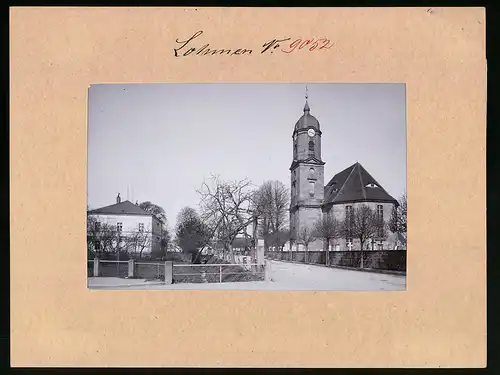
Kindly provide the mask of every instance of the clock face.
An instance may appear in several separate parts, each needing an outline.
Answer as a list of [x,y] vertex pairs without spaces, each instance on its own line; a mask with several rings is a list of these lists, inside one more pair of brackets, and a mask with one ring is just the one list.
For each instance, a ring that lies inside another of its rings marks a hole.
[[309,129],[308,132],[308,134],[310,137],[314,137],[315,134],[315,130],[313,129]]

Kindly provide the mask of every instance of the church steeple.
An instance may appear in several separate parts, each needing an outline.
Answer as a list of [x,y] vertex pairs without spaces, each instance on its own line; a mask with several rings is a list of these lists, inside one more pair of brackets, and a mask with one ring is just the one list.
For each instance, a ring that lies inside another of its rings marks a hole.
[[310,112],[310,108],[308,102],[308,89],[306,85],[306,92],[305,97],[306,101],[305,103],[304,110],[303,110],[305,114],[307,112],[308,113]]

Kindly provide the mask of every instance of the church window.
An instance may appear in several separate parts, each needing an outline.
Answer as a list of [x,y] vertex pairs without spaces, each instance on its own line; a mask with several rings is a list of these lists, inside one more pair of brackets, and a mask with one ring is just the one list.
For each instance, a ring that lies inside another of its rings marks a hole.
[[379,220],[383,220],[383,205],[377,205],[377,215]]
[[345,218],[347,229],[347,234],[346,238],[347,242],[352,242],[352,227],[354,223],[354,220],[353,209],[351,205],[346,205],[345,208]]
[[296,183],[297,182],[293,181],[292,186],[292,194],[295,194],[296,187]]
[[309,154],[314,154],[314,143],[313,141],[309,141]]
[[377,211],[378,229],[378,235],[379,237],[383,237],[384,233],[384,226],[383,209],[383,205],[377,205]]
[[294,159],[297,159],[297,154],[298,152],[297,147],[297,143],[295,143],[294,146]]

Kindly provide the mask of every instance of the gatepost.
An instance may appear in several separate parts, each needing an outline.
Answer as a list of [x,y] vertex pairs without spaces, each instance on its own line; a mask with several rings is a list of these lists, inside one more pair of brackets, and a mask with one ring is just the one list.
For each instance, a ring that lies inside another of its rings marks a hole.
[[128,262],[128,278],[133,278],[134,274],[134,261],[133,259],[129,259]]
[[171,261],[165,261],[165,284],[172,284],[173,278],[173,262]]
[[264,240],[262,239],[258,239],[257,251],[256,258],[257,267],[256,268],[257,272],[265,272],[265,268],[264,266],[265,262],[264,245]]
[[94,277],[98,277],[99,275],[99,260],[96,256],[94,259],[93,266],[93,275]]

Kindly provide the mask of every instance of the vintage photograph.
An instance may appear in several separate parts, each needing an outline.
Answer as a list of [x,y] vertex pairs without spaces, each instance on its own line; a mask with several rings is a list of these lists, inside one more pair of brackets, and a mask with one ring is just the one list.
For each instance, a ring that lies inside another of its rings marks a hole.
[[142,290],[174,290],[406,291],[407,238],[406,155],[406,88],[404,83],[181,83],[177,84],[94,84],[88,90],[87,281],[90,289]]

